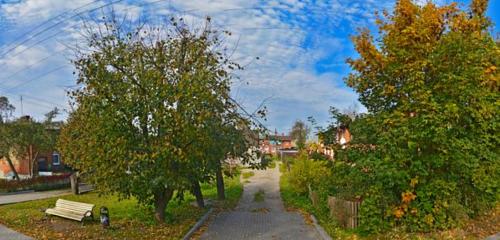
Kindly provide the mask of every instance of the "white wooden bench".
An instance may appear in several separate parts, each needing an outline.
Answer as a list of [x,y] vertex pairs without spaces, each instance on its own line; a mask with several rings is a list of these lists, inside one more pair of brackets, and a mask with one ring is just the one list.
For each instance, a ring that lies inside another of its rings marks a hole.
[[93,215],[92,211],[95,205],[92,204],[76,202],[62,199],[57,199],[56,203],[54,208],[49,208],[44,212],[48,215],[53,215],[82,222],[83,225],[83,220],[87,217],[91,217],[93,220]]

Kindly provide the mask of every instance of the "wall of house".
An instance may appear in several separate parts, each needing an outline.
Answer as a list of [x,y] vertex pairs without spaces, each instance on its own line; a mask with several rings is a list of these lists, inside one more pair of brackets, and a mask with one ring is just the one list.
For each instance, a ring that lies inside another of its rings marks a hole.
[[263,153],[270,154],[277,154],[277,150],[280,149],[290,149],[294,146],[291,140],[281,140],[281,144],[276,144],[266,139],[267,140],[261,140],[261,143],[260,148]]
[[290,141],[284,141],[286,140],[282,141],[281,148],[284,149],[289,149],[293,147],[292,142]]
[[[25,160],[22,158],[11,157],[11,160],[13,164],[16,171],[21,178],[28,177],[30,176],[29,166],[29,162]],[[13,176],[13,173],[9,164],[6,158],[0,158],[0,178],[5,178]]]
[[39,153],[37,157],[37,165],[40,160],[45,159],[45,166],[38,166],[39,169],[37,170],[42,171],[53,172],[57,173],[58,172],[62,172],[65,170],[65,166],[64,166],[62,157],[60,156],[59,155],[60,164],[56,165],[57,164],[54,164],[53,152],[46,152],[42,153]]
[[[39,153],[37,157],[37,163],[35,163],[35,174],[38,174],[38,172],[49,172],[56,173],[65,172],[66,168],[63,163],[63,159],[59,155],[60,163],[59,165],[54,164],[53,152],[45,152],[43,153]],[[14,166],[20,178],[27,178],[31,176],[30,169],[30,161],[28,156],[20,157],[17,158],[12,156],[11,158]],[[2,158],[0,161],[0,178],[5,178],[13,176],[13,173],[6,159]],[[44,159],[45,159],[43,166],[39,166],[38,161]]]

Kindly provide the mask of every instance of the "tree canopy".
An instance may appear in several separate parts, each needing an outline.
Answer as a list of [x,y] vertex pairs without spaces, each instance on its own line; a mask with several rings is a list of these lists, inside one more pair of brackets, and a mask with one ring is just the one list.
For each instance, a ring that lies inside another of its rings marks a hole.
[[8,98],[4,96],[0,96],[0,123],[3,123],[8,120],[12,113],[15,109],[15,107],[11,104],[10,103]]
[[[421,7],[410,0],[398,0],[392,13],[384,12],[377,20],[379,32],[377,39],[367,30],[363,30],[352,39],[360,58],[347,60],[353,70],[345,82],[360,94],[360,100],[368,110],[368,114],[354,121],[350,126],[354,137],[350,148],[342,151],[335,168],[338,186],[349,184],[355,188],[350,197],[362,196],[361,222],[364,229],[370,231],[378,231],[394,225],[402,225],[411,230],[424,230],[453,227],[465,218],[476,215],[493,206],[498,201],[500,172],[499,151],[499,74],[497,67],[500,60],[500,50],[489,30],[491,23],[485,15],[488,0],[473,0],[468,10],[461,10],[456,3],[439,6],[430,1]],[[336,194],[342,195],[344,189],[335,188]]]
[[[45,120],[41,122],[35,120],[29,117],[25,116],[6,122],[0,122],[0,136],[2,136],[0,143],[0,159],[3,158],[8,162],[11,169],[15,176],[19,181],[19,177],[17,172],[13,165],[11,157],[29,157],[31,171],[30,176],[36,174],[34,171],[36,162],[35,161],[39,152],[46,151],[51,151],[55,149],[58,132],[53,130],[53,118],[57,116],[59,110],[55,109],[48,113]],[[33,155],[29,156],[30,149],[34,151]]]
[[77,83],[82,87],[70,93],[77,109],[70,114],[68,123],[61,133],[60,146],[67,163],[83,173],[88,173],[88,181],[93,182],[102,193],[116,193],[125,199],[133,195],[141,204],[154,205],[156,220],[164,221],[165,209],[175,190],[190,189],[199,194],[199,182],[208,181],[216,175],[218,180],[222,181],[221,164],[228,156],[244,158],[251,142],[244,136],[245,129],[250,128],[250,121],[238,114],[235,104],[230,97],[231,70],[242,68],[227,57],[222,39],[230,32],[214,29],[209,18],[199,28],[191,29],[180,19],[172,19],[157,26],[143,26],[123,28],[113,20],[106,20],[104,24],[94,29],[88,28],[87,45],[92,51],[82,50],[74,62],[78,75]]
[[298,149],[300,150],[304,149],[306,144],[307,138],[310,132],[310,129],[308,125],[304,122],[300,120],[297,120],[292,127],[292,130],[290,131],[290,135],[295,142],[297,146]]

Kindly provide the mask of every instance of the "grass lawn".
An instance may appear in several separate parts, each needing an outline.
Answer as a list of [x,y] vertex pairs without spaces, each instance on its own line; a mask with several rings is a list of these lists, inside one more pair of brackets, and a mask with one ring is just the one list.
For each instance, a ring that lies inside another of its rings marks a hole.
[[[285,207],[290,210],[298,210],[304,213],[312,213],[318,219],[319,223],[333,239],[362,240],[380,240],[403,239],[413,240],[428,239],[438,240],[445,239],[449,240],[460,239],[483,239],[498,232],[500,228],[500,205],[489,214],[478,218],[469,220],[460,228],[442,231],[427,233],[408,233],[402,230],[396,228],[389,232],[383,234],[366,236],[361,234],[357,231],[353,230],[346,230],[341,228],[336,225],[335,221],[329,217],[329,212],[326,207],[318,208],[313,207],[311,202],[307,196],[301,195],[293,191],[287,179],[286,173],[283,173],[280,180],[280,188],[281,194]],[[284,172],[284,166],[280,169]],[[304,214],[307,220],[308,214]]]
[[[189,194],[185,194],[185,201],[172,200],[168,206],[166,224],[156,224],[153,217],[153,208],[138,206],[136,199],[119,200],[116,196],[98,196],[97,192],[80,195],[72,195],[8,205],[0,206],[0,223],[15,230],[37,239],[180,239],[207,210],[195,207],[190,204],[195,198]],[[91,222],[87,221],[84,226],[77,222],[53,216],[46,218],[43,213],[43,209],[54,206],[55,201],[59,198],[95,204],[94,212],[95,220]],[[243,191],[242,185],[239,180],[239,176],[225,179],[227,200],[215,206],[221,208],[230,208],[236,205]],[[100,206],[105,206],[109,208],[111,227],[103,230],[98,219]],[[202,188],[205,198],[215,199],[217,194],[215,184],[203,184]]]

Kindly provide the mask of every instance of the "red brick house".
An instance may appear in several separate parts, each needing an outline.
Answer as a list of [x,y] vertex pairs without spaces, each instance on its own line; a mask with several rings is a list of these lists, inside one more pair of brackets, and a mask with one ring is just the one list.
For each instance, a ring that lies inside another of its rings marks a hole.
[[[63,163],[61,156],[57,151],[42,152],[37,154],[36,157],[34,151],[29,151],[32,153],[28,153],[20,157],[11,156],[12,163],[14,167],[20,178],[28,178],[39,175],[53,175],[58,173],[62,173],[67,171],[67,169]],[[7,160],[3,158],[0,161],[0,178],[12,178],[14,174]]]
[[[35,176],[53,175],[59,173],[66,172],[68,169],[63,163],[61,156],[56,150],[42,151],[37,150],[36,146],[29,146],[28,151],[23,154],[15,154],[11,153],[10,156],[13,166],[20,178],[29,178]],[[14,178],[14,173],[10,165],[5,158],[0,158],[0,178]],[[51,131],[57,134],[63,122],[53,122],[50,126],[46,128],[46,131]],[[30,120],[30,116],[25,116],[25,120]]]
[[[335,144],[339,144],[342,148],[345,148],[347,144],[351,141],[352,137],[351,133],[347,127],[340,127],[332,130],[336,133],[334,133],[330,130],[329,132],[326,132],[326,134],[330,134],[331,137],[334,134],[335,137],[334,140]],[[334,157],[334,150],[330,145],[326,144],[325,143],[321,136],[318,136],[319,138],[320,147],[318,151],[319,152],[324,155],[331,159],[335,158]]]
[[262,153],[276,155],[278,152],[278,150],[283,150],[292,149],[295,147],[292,140],[291,136],[283,135],[285,134],[279,135],[276,133],[273,135],[268,135],[264,138],[260,140],[260,149]]
[[348,128],[346,127],[341,127],[337,129],[336,138],[337,143],[341,145],[343,149],[344,147],[345,149],[345,145],[351,141],[352,136]]

